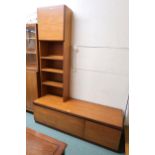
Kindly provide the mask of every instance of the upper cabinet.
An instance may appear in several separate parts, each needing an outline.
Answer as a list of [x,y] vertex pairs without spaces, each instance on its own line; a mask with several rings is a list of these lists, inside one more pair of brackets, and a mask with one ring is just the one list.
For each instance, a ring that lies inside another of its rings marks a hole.
[[38,26],[39,36],[39,40],[44,40],[63,41],[64,39],[64,14],[65,6],[63,5],[61,6],[52,7],[38,8],[37,12],[38,16]]

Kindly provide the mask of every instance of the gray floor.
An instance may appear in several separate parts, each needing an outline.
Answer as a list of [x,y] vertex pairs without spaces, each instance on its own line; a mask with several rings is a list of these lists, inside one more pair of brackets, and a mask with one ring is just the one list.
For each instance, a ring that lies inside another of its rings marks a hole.
[[104,148],[90,143],[79,139],[63,133],[59,131],[53,129],[40,124],[35,122],[34,119],[33,115],[31,113],[27,113],[26,116],[26,126],[30,128],[34,129],[39,132],[43,133],[54,138],[64,142],[68,144],[68,146],[65,152],[65,155],[123,155],[125,154],[121,154],[110,151]]

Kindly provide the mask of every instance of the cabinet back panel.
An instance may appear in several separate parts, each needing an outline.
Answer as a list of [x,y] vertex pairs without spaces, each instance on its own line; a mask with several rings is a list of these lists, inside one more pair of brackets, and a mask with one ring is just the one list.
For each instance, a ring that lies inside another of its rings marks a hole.
[[42,72],[42,81],[52,81],[59,82],[63,82],[63,75],[62,74],[58,74],[52,73]]
[[41,67],[44,68],[52,68],[59,69],[63,69],[63,62],[62,61],[48,60],[42,60]]
[[57,55],[62,55],[63,53],[63,42],[48,41],[40,41],[40,50],[41,56]]
[[62,88],[58,88],[49,86],[42,85],[42,95],[50,94],[62,97],[63,91],[63,89]]

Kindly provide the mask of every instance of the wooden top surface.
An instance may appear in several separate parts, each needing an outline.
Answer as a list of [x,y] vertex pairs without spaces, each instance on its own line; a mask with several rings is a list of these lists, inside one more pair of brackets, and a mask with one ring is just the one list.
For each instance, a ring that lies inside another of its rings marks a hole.
[[37,132],[29,128],[27,128],[26,131],[26,155],[60,155],[64,152],[64,148],[65,149],[67,145],[64,143],[52,138],[45,135]]
[[53,109],[67,113],[77,116],[85,118],[90,120],[108,125],[119,129],[122,129],[123,125],[123,111],[119,109],[109,107],[97,104],[92,104],[92,103],[74,99],[71,99],[65,102],[64,103],[61,97],[59,97],[51,95],[47,95],[45,96],[44,96],[35,100],[34,103],[35,104]]

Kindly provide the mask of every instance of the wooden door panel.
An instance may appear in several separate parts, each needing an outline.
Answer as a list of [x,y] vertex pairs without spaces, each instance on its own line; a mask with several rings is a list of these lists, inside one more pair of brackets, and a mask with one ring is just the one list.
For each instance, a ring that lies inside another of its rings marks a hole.
[[64,38],[64,6],[60,6],[56,7],[50,7],[42,8],[38,8],[38,28],[39,36],[39,40],[63,40]]
[[120,140],[121,134],[121,130],[116,129],[108,127],[104,125],[88,121],[86,121],[85,126],[85,133],[84,138],[91,141],[96,143],[107,147],[117,151],[119,147]]
[[82,138],[84,133],[84,119],[83,119],[70,115],[60,112],[46,108],[35,105],[34,104],[34,109],[35,113],[34,114],[35,120],[44,124],[48,125],[52,127],[63,131],[71,134]]

